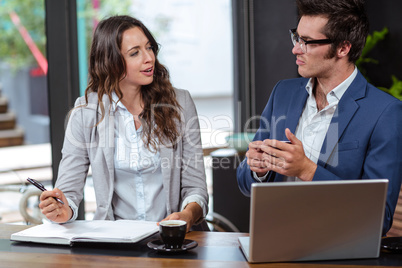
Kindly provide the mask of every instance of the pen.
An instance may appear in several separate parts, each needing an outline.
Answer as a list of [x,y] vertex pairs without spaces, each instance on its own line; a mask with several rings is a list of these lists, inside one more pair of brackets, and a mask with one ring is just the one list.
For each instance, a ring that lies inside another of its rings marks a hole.
[[[42,191],[47,191],[45,187],[39,182],[33,179],[29,178],[26,180]],[[58,198],[54,197],[53,197],[55,200],[64,205],[64,202]]]

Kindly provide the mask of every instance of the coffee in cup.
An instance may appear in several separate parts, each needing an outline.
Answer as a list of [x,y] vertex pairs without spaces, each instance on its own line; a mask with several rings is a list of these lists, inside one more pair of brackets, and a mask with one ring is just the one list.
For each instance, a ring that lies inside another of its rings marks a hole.
[[165,245],[166,250],[167,249],[180,249],[182,246],[186,233],[187,228],[187,224],[185,221],[179,220],[168,220],[164,221],[159,222],[159,233],[161,238]]

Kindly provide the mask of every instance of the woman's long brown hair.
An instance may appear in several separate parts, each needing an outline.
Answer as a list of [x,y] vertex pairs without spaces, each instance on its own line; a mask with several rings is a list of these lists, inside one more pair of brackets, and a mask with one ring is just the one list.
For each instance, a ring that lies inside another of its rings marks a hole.
[[139,117],[143,127],[143,140],[145,145],[148,149],[155,150],[158,148],[158,143],[166,145],[175,144],[180,134],[177,124],[180,120],[180,106],[176,99],[176,95],[173,87],[169,79],[169,71],[157,60],[157,55],[159,47],[149,30],[138,20],[129,16],[113,16],[101,21],[95,30],[91,48],[89,63],[89,83],[84,95],[88,105],[88,94],[91,92],[97,92],[99,104],[102,112],[102,116],[98,124],[104,119],[106,111],[105,112],[102,100],[103,95],[107,95],[112,104],[112,94],[114,91],[120,100],[124,97],[120,89],[119,83],[126,74],[126,66],[125,61],[120,51],[122,42],[123,33],[130,28],[137,27],[141,28],[148,39],[155,55],[154,78],[152,83],[141,87],[141,96],[144,103],[144,107]]

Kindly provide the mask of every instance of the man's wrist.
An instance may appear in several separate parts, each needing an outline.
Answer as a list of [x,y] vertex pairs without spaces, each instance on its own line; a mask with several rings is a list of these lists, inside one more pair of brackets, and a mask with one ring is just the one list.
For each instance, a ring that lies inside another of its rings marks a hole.
[[317,168],[317,164],[310,160],[310,163],[305,170],[304,174],[301,174],[301,176],[299,178],[304,181],[312,181],[314,177]]

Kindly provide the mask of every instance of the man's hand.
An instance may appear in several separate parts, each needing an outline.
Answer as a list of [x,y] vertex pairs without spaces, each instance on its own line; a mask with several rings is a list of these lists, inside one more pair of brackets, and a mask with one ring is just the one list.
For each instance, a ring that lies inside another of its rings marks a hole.
[[269,169],[286,176],[294,176],[306,181],[310,181],[313,179],[317,166],[317,165],[306,156],[304,152],[303,146],[301,141],[297,139],[295,135],[287,128],[285,131],[286,136],[291,143],[289,144],[275,140],[266,139],[260,147],[263,152],[264,166]]
[[[39,207],[44,215],[50,220],[54,222],[61,223],[67,222],[72,216],[72,211],[65,196],[61,190],[56,188],[51,191],[45,191],[41,194]],[[61,199],[64,203],[64,205],[56,201],[53,197]]]
[[261,146],[263,146],[263,141],[254,141],[249,143],[249,148],[246,154],[247,159],[247,163],[249,166],[251,171],[252,171],[256,172],[259,177],[263,176],[270,170],[266,165],[264,158],[264,151],[261,150]]

